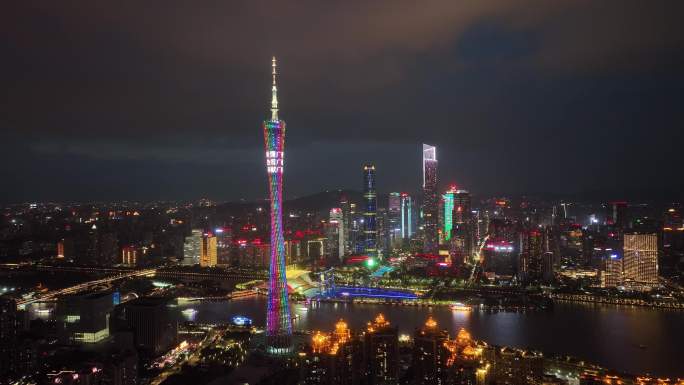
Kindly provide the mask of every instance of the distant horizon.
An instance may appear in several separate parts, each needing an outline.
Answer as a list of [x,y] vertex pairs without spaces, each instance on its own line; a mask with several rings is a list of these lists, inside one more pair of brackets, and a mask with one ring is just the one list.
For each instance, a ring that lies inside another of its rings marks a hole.
[[[668,204],[684,202],[684,193],[666,190],[662,191],[632,190],[626,193],[621,194],[614,192],[597,190],[572,193],[553,193],[549,192],[525,193],[475,193],[465,188],[474,199],[507,198],[515,200],[526,198],[538,200],[547,200],[558,202],[565,200],[580,203],[593,203],[597,204],[623,200],[635,204]],[[267,202],[269,197],[245,199],[220,199],[208,196],[191,198],[125,199],[62,200],[33,200],[6,202],[0,202],[0,206],[8,206],[32,204],[112,204],[128,202],[135,203],[169,202],[180,203],[195,203],[205,199],[220,204],[247,204]],[[290,202],[296,200],[311,198],[328,193],[347,192],[362,195],[362,189],[329,189],[293,196],[284,193],[284,202]],[[410,192],[405,190],[389,191],[379,190],[378,195],[379,199],[383,200],[392,192],[405,192],[415,197],[420,197],[421,191]]]

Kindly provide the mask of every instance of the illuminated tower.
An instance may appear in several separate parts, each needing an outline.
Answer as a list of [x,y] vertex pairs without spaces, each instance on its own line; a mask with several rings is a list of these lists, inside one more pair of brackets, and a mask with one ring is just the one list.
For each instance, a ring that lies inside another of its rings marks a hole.
[[375,166],[371,164],[366,164],[364,167],[364,195],[363,195],[365,204],[364,217],[364,252],[371,258],[375,258],[377,255],[377,231],[376,227],[377,211],[377,197],[375,185]]
[[266,165],[269,183],[271,220],[270,227],[270,257],[269,280],[267,315],[267,351],[272,354],[289,354],[292,350],[292,344],[291,339],[292,331],[285,270],[285,253],[282,222],[282,199],[284,146],[285,136],[285,122],[278,119],[278,106],[276,80],[276,61],[275,56],[272,60],[272,86],[271,119],[263,123],[266,157]]
[[436,253],[438,244],[438,230],[437,226],[438,218],[437,170],[437,166],[436,147],[423,144],[423,209],[424,251],[427,253]]

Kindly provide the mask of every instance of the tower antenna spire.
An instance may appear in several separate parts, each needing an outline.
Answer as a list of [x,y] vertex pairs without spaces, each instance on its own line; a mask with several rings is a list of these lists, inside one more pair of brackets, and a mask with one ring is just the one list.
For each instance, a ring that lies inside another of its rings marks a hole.
[[273,56],[272,61],[272,89],[271,112],[271,121],[278,121],[278,103],[277,97],[276,74],[277,74],[276,69],[277,65],[275,56]]

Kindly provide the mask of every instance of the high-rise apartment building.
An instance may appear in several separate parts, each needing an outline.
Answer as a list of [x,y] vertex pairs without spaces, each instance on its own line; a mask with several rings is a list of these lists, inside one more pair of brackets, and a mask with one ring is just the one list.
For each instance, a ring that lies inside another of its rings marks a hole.
[[389,321],[385,319],[383,315],[379,314],[373,321],[368,323],[367,329],[363,335],[363,374],[368,384],[390,384],[397,383],[399,378],[399,362],[398,333],[397,328],[390,326]]
[[424,252],[429,253],[436,253],[438,246],[438,210],[437,175],[437,164],[436,147],[423,144],[423,218],[424,244]]
[[439,329],[436,321],[430,316],[425,323],[424,327],[417,329],[414,335],[414,346],[412,359],[414,375],[414,383],[421,384],[441,384],[445,382],[447,367],[447,362],[450,357],[450,353],[446,343],[449,339],[448,331]]
[[302,379],[304,384],[356,385],[363,383],[360,371],[362,367],[362,351],[360,341],[352,335],[345,321],[341,320],[335,324],[335,330],[331,333],[316,332],[311,338],[312,354],[304,363],[303,368],[304,375]]

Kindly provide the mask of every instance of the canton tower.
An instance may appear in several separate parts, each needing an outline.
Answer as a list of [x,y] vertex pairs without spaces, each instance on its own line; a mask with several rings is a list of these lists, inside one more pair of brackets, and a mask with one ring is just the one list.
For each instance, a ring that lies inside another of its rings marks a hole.
[[282,220],[282,197],[285,130],[285,122],[278,119],[278,106],[276,80],[276,60],[273,56],[272,63],[272,87],[271,118],[263,123],[265,145],[266,163],[269,184],[270,198],[270,213],[271,217],[270,230],[270,264],[267,313],[267,330],[266,345],[268,353],[277,355],[290,353],[292,349],[292,330],[287,288],[285,264],[285,253]]

